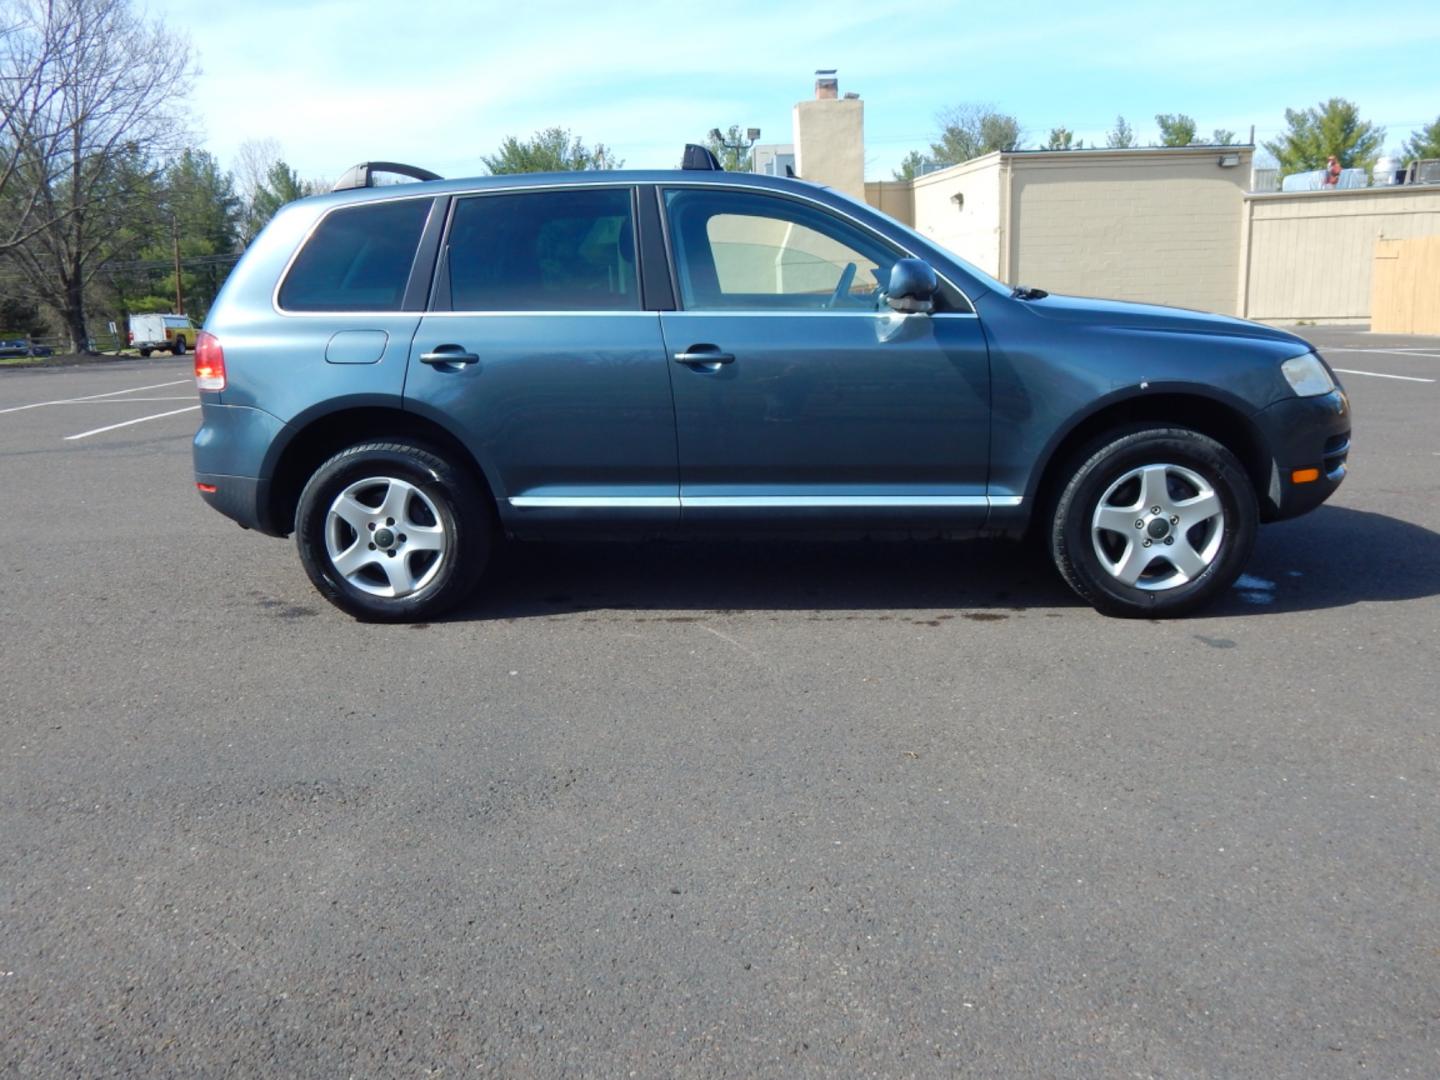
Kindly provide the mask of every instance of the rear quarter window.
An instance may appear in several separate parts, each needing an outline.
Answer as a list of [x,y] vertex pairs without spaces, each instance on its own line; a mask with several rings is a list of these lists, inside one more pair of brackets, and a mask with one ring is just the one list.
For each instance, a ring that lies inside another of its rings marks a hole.
[[343,208],[329,213],[310,236],[286,276],[279,292],[279,307],[289,311],[400,311],[419,239],[432,205],[431,199],[408,199]]

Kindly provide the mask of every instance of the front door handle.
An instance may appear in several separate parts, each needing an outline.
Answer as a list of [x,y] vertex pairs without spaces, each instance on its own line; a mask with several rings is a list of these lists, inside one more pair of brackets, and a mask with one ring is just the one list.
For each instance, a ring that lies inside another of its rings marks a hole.
[[466,351],[463,346],[452,344],[437,345],[433,351],[421,354],[419,358],[420,362],[429,365],[453,365],[462,366],[479,362],[479,355]]
[[708,344],[697,344],[684,351],[674,354],[673,360],[677,363],[694,366],[705,365],[718,365],[732,363],[735,359],[733,354],[719,350],[716,346]]

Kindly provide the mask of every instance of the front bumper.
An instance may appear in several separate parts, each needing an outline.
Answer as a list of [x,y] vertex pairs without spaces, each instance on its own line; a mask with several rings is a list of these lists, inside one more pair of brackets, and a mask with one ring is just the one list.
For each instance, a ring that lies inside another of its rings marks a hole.
[[[1267,521],[1286,519],[1306,513],[1322,504],[1338,489],[1346,474],[1351,431],[1351,409],[1345,392],[1339,387],[1329,394],[1284,399],[1262,410],[1254,418],[1270,450],[1271,464],[1268,491],[1261,492],[1262,518]],[[1313,469],[1319,474],[1314,480],[1296,482],[1295,475]]]

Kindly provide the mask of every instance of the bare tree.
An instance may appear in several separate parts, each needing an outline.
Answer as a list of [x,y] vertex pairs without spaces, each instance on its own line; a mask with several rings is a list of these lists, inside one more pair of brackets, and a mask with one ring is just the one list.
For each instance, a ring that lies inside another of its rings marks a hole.
[[263,222],[256,222],[256,200],[266,188],[267,177],[275,164],[281,160],[281,145],[275,138],[248,139],[238,147],[232,170],[241,204],[241,244],[247,246],[253,240]]
[[[12,187],[0,202],[0,234],[22,235],[24,239],[3,250],[35,297],[61,314],[75,351],[87,350],[85,290],[121,246],[127,230],[153,206],[159,171],[185,144],[180,105],[193,70],[187,42],[135,10],[130,0],[9,0],[8,31],[0,68],[6,78],[28,79],[27,110],[19,128],[5,128],[7,161],[13,159]],[[12,66],[13,58],[31,58],[31,67]]]
[[[55,51],[59,43],[49,36],[26,33],[19,13],[6,10],[0,13],[0,212],[0,255],[24,242],[44,225],[36,220],[40,193],[49,174],[32,168],[35,158],[49,159],[58,138],[64,133],[52,107],[60,86],[47,77],[59,61]],[[38,154],[25,152],[27,148],[38,148]]]

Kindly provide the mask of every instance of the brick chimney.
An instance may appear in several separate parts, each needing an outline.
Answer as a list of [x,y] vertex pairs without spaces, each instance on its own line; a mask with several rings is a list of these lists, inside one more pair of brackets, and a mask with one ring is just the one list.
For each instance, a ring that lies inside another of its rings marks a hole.
[[836,76],[836,69],[817,69],[815,73],[816,77],[815,88],[815,100],[834,100],[838,98],[838,80]]

